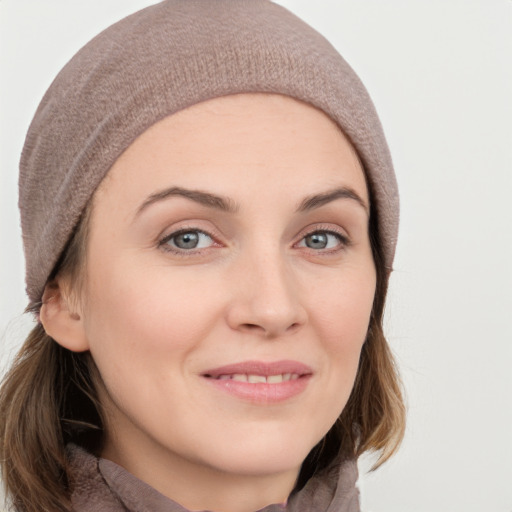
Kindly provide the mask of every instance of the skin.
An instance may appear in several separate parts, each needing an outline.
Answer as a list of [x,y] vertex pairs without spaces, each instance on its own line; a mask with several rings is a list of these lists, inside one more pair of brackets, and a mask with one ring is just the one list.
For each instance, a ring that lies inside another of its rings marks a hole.
[[[368,234],[369,200],[364,175],[355,151],[337,127],[325,114],[305,104],[284,96],[256,94],[225,97],[199,104],[161,121],[140,136],[117,161],[94,196],[85,273],[85,285],[79,297],[73,296],[73,286],[62,276],[48,293],[40,315],[47,332],[70,350],[91,352],[103,379],[102,403],[108,416],[104,455],[169,497],[192,510],[247,512],[287,500],[305,456],[330,428],[345,406],[352,388],[371,313],[376,277]],[[290,360],[306,364],[312,371],[302,392],[280,402],[243,399],[212,385],[204,375],[205,370],[248,360],[268,362]],[[225,211],[177,193],[176,188],[219,195],[233,211]],[[184,239],[172,235],[184,230],[199,238],[198,248],[177,247]]]

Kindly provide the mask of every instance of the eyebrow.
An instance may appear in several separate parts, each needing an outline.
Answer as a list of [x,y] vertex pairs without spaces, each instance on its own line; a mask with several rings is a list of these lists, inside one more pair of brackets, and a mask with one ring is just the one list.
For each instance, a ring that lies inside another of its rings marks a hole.
[[[140,215],[143,211],[153,204],[172,197],[183,197],[207,207],[230,213],[234,213],[238,212],[240,208],[236,202],[229,198],[199,190],[188,189],[181,187],[171,187],[150,195],[141,205],[136,212],[136,216]],[[308,196],[301,201],[296,210],[298,212],[304,212],[312,210],[339,199],[349,199],[353,200],[363,208],[369,214],[369,208],[365,201],[352,189],[347,187],[340,187],[333,190]]]
[[141,205],[138,209],[136,215],[137,216],[144,210],[151,205],[155,203],[166,199],[170,197],[183,197],[191,200],[204,206],[229,213],[235,213],[239,210],[239,206],[234,201],[229,198],[224,197],[207,192],[198,190],[193,190],[180,187],[170,187],[170,188],[160,191],[149,196]]
[[297,209],[298,212],[306,212],[320,207],[338,199],[348,199],[353,200],[363,208],[368,215],[369,213],[369,207],[365,201],[353,189],[346,187],[340,187],[335,189],[322,193],[312,195],[307,197],[301,201]]

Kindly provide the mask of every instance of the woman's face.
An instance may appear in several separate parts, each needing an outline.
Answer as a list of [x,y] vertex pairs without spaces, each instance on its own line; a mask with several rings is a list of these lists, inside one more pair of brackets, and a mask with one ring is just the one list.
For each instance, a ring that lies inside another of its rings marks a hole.
[[94,197],[87,257],[86,280],[80,315],[85,343],[99,368],[105,387],[104,397],[108,424],[104,454],[168,495],[163,473],[174,472],[176,481],[219,475],[256,478],[270,476],[292,487],[304,457],[332,426],[346,404],[352,388],[368,326],[377,279],[368,234],[369,201],[363,171],[351,146],[328,116],[309,106],[282,96],[258,94],[226,97],[202,103],[161,121],[140,136],[115,164]]

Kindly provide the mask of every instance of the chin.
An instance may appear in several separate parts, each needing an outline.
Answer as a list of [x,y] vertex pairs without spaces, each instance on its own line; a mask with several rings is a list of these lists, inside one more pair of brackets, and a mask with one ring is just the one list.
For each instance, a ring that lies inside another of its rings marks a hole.
[[[271,434],[262,432],[254,432],[236,439],[237,436],[231,437],[224,442],[220,441],[216,444],[217,449],[213,450],[210,445],[209,454],[210,464],[215,465],[219,470],[233,474],[249,476],[262,476],[271,474],[286,473],[294,471],[298,473],[303,462],[313,447],[319,442],[323,435],[307,435],[303,432],[291,433],[284,428],[279,432]],[[205,449],[202,453],[208,453]]]

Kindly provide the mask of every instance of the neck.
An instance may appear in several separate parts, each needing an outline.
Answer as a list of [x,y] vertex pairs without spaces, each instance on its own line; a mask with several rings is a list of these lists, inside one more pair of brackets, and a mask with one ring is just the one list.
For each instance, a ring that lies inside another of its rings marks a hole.
[[211,466],[196,463],[158,446],[138,443],[128,452],[117,447],[126,446],[125,441],[117,443],[108,438],[102,456],[116,463],[164,495],[189,510],[208,510],[214,512],[253,512],[272,504],[285,503],[295,484],[299,469],[269,473],[240,474],[234,471],[223,471]]

